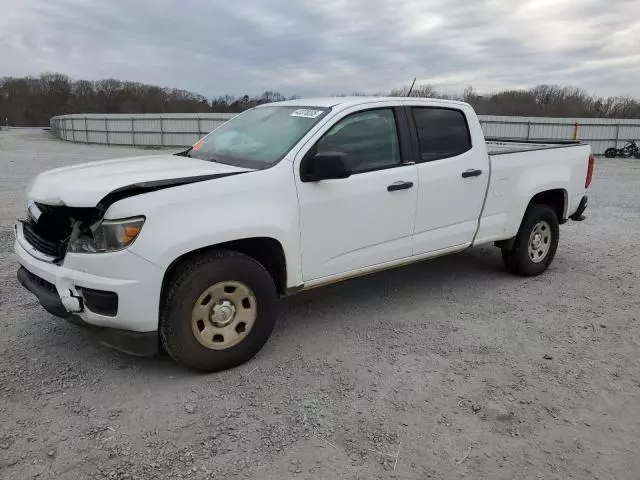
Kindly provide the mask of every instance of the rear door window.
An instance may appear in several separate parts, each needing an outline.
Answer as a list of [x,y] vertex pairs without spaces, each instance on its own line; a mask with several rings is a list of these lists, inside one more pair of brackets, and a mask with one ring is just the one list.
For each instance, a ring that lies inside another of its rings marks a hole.
[[468,126],[463,112],[455,109],[427,107],[412,107],[412,112],[418,134],[421,162],[430,161],[457,156],[471,149],[471,140]]

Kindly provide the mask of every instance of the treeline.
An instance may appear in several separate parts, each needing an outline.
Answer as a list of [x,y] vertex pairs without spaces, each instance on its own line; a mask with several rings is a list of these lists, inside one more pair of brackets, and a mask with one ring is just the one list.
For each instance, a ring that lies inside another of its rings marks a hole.
[[[156,113],[227,112],[239,112],[259,104],[283,100],[297,97],[286,97],[277,92],[267,91],[258,96],[245,95],[238,97],[227,95],[212,99],[187,91],[113,79],[94,81],[81,80],[73,81],[65,75],[57,73],[48,73],[35,77],[16,78],[12,77],[0,77],[0,123],[16,126],[47,126],[52,116],[75,113]],[[472,104],[479,114],[531,116],[570,117],[640,118],[640,100],[628,96],[614,97],[599,97],[590,95],[580,88],[549,85],[542,85],[526,90],[507,90],[480,96],[471,86],[459,95],[441,94],[431,84],[414,86],[411,96],[444,98],[463,100]],[[374,95],[402,96],[407,94],[408,87]]]
[[479,114],[492,115],[589,118],[593,117],[604,118],[640,118],[640,100],[629,96],[618,96],[602,97],[592,96],[582,89],[570,86],[540,85],[527,90],[508,90],[483,96],[478,94],[470,87],[460,96],[462,100],[471,103]]
[[[478,93],[473,87],[468,87],[459,95],[439,94],[433,85],[421,85],[412,89],[411,96],[439,98],[464,101],[471,104],[479,115],[487,115],[593,118],[640,118],[640,99],[629,96],[619,96],[601,97],[589,95],[585,90],[571,86],[541,85],[525,90],[506,90],[483,95]],[[409,87],[401,89],[395,89],[390,92],[390,96],[401,96],[407,94]]]
[[0,77],[0,123],[15,126],[47,126],[52,116],[75,113],[182,113],[205,112],[240,112],[261,103],[284,100],[283,96],[275,92],[266,92],[258,97],[245,96],[237,98],[226,95],[211,101],[204,96],[184,90],[111,79],[92,81],[82,80],[72,81],[66,75],[55,73],[48,73],[35,77],[16,78],[12,77]]

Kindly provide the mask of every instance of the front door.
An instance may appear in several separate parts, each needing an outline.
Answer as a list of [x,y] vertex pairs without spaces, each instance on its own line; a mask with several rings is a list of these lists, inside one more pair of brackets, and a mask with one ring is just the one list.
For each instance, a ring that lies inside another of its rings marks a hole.
[[337,152],[343,154],[351,174],[349,178],[308,182],[300,180],[300,159],[295,163],[301,222],[302,269],[304,282],[358,270],[411,255],[417,194],[417,173],[415,165],[403,162],[397,125],[407,125],[398,121],[397,115],[404,115],[403,110],[390,107],[356,111],[352,113],[345,112],[343,117],[325,129],[308,153]]

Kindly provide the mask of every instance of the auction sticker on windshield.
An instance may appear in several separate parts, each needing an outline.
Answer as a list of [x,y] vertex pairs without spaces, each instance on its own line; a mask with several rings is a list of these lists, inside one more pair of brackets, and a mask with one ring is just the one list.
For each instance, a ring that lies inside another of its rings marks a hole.
[[298,109],[296,110],[290,114],[290,116],[297,117],[311,118],[315,118],[324,113],[324,111],[322,110],[304,109]]

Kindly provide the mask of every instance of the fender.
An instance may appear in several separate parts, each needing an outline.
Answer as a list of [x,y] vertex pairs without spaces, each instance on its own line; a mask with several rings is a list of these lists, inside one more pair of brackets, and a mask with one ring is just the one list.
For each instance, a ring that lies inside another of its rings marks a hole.
[[301,283],[299,234],[300,222],[295,184],[292,180],[293,173],[289,162],[281,162],[273,168],[251,171],[240,177],[227,175],[212,182],[196,182],[158,190],[145,195],[130,196],[111,205],[106,213],[106,218],[115,219],[141,215],[147,217],[139,238],[128,249],[165,270],[176,259],[187,253],[222,243],[256,237],[272,238],[280,243],[284,251],[287,270],[287,281]]
[[567,191],[571,182],[571,170],[568,165],[560,167],[554,167],[553,175],[556,179],[551,182],[548,181],[549,175],[549,167],[546,165],[536,169],[527,170],[520,178],[514,190],[514,192],[523,192],[514,199],[508,213],[508,223],[505,229],[505,236],[510,237],[515,236],[523,219],[525,211],[531,200],[534,196],[542,192],[550,190],[563,190],[565,194],[564,216],[566,216],[566,211],[568,202]]

